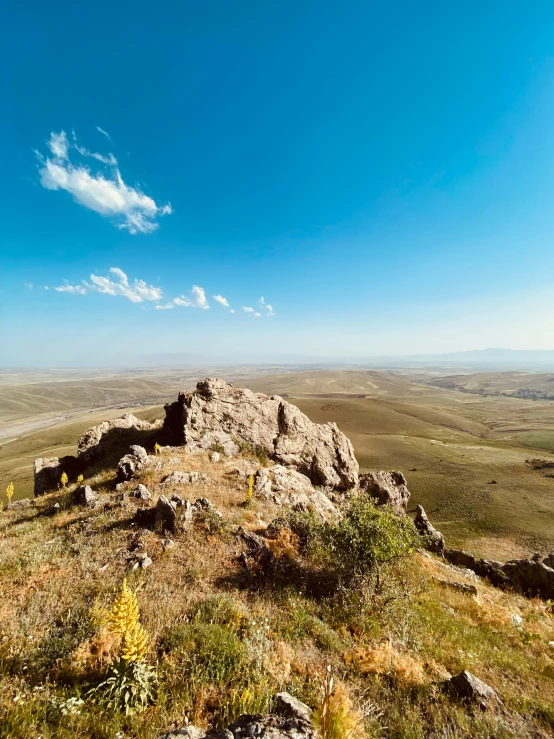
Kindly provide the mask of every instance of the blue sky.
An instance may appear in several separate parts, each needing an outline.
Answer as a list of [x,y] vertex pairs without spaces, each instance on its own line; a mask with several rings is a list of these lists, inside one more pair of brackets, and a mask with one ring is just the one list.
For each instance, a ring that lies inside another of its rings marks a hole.
[[50,366],[136,362],[149,355],[176,354],[241,361],[440,352],[490,347],[553,348],[554,293],[554,4],[550,2],[325,2],[258,2],[100,3],[9,3],[2,11],[0,34],[3,157],[0,172],[1,221],[0,364]]

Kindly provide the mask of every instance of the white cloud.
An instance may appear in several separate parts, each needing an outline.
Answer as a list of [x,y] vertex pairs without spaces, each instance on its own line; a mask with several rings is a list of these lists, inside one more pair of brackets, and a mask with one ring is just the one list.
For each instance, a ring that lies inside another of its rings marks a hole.
[[78,285],[70,285],[68,284],[52,288],[56,291],[60,292],[64,292],[72,294],[86,295],[87,291],[86,287]]
[[65,131],[62,130],[59,134],[52,132],[48,143],[49,148],[54,157],[63,160],[68,158],[68,151],[69,145]]
[[34,286],[33,283],[29,283],[25,282],[24,285],[28,290],[33,290]]
[[163,291],[159,288],[147,284],[145,281],[137,279],[130,283],[127,275],[119,268],[114,267],[109,270],[116,279],[90,274],[90,283],[83,280],[81,285],[71,285],[67,284],[53,288],[55,291],[67,293],[85,295],[89,292],[97,292],[101,294],[105,294],[124,297],[135,303],[140,303],[144,301],[157,301],[161,299],[163,295]]
[[225,308],[229,310],[230,306],[229,303],[225,297],[221,295],[212,295],[213,299]]
[[[70,146],[65,131],[51,134],[48,145],[53,157],[43,157],[39,152],[35,152],[40,162],[39,171],[41,185],[48,190],[64,190],[71,194],[76,202],[104,216],[114,219],[116,227],[128,230],[132,234],[153,232],[158,226],[157,218],[173,213],[170,203],[160,206],[149,196],[125,183],[117,166],[117,160],[113,154],[104,155],[89,151],[77,143],[76,137],[73,133],[73,144]],[[70,160],[69,153],[70,149],[74,150],[83,157],[93,158],[97,161],[111,168],[109,173],[93,173],[83,162],[75,164]]]
[[242,309],[245,312],[254,314],[255,312],[254,308],[247,306],[243,306]]
[[159,304],[155,305],[155,309],[158,310],[167,310],[172,309],[175,307],[174,303],[169,303],[167,304]]
[[96,126],[97,131],[104,135],[110,142],[113,146],[113,142],[110,135],[109,136],[108,132],[103,129],[100,126]]
[[191,307],[198,307],[202,309],[209,309],[204,288],[194,285],[193,286],[188,296],[182,295],[173,299],[173,303],[178,306]]
[[260,306],[265,310],[268,316],[274,316],[275,314],[274,310],[271,304],[267,303],[264,298],[263,296],[262,296],[259,301]]

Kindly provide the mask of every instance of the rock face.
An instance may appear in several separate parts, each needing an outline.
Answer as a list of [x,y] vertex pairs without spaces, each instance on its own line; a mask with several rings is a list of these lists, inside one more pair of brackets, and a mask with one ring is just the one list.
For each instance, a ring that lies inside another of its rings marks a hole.
[[153,423],[142,421],[131,414],[127,414],[120,418],[104,422],[89,429],[78,441],[78,457],[87,465],[96,461],[102,457],[105,449],[119,436],[136,433],[136,440],[139,441],[146,431],[154,431],[161,428],[161,422],[157,421]]
[[237,388],[221,380],[208,378],[198,383],[194,393],[181,393],[177,401],[166,406],[165,433],[178,444],[199,443],[208,432],[222,432],[263,452],[276,462],[292,467],[308,477],[313,484],[344,491],[357,485],[359,467],[350,441],[338,429],[335,423],[314,424],[299,409],[277,396],[268,396]]
[[429,520],[425,511],[421,505],[417,505],[416,514],[414,521],[415,527],[424,538],[425,542],[425,548],[439,555],[443,555],[445,547],[445,542],[443,534],[433,527]]
[[521,560],[513,560],[505,563],[502,570],[508,578],[515,591],[530,596],[538,596],[544,599],[554,599],[554,569],[548,566],[543,562],[539,562],[531,560],[519,559]]
[[39,458],[34,461],[34,493],[36,497],[57,489],[63,472],[66,472],[70,478],[75,477],[84,470],[84,466],[82,462],[74,456],[69,455],[61,458]]
[[279,465],[268,468],[260,468],[254,475],[254,496],[277,504],[290,506],[295,510],[315,510],[320,516],[326,520],[336,519],[339,514],[337,509],[328,497],[322,492],[314,489],[308,477],[296,471]]
[[130,480],[137,473],[142,469],[148,460],[148,456],[146,451],[142,446],[136,445],[132,445],[129,453],[120,459],[116,469],[116,478],[118,482],[122,482]]
[[398,471],[386,472],[380,471],[367,473],[360,476],[359,485],[360,490],[366,493],[371,497],[376,499],[378,505],[390,505],[398,515],[402,515],[406,513],[407,505],[410,495],[404,475]]
[[492,688],[469,672],[465,670],[449,679],[445,684],[447,691],[463,701],[476,704],[484,710],[491,710],[502,706],[502,702],[497,694]]
[[503,566],[502,562],[484,560],[475,557],[461,550],[445,549],[444,554],[445,559],[453,565],[471,570],[481,577],[485,577],[489,579],[494,586],[505,588],[510,586],[510,581],[507,575],[503,571]]

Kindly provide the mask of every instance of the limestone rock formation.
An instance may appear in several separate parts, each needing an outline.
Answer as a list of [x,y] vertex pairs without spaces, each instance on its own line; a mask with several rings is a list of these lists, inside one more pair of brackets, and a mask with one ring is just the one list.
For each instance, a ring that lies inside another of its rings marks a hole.
[[390,505],[398,515],[402,515],[406,513],[407,505],[410,495],[404,475],[398,471],[387,472],[383,471],[372,472],[360,475],[359,484],[360,490],[366,493],[371,497],[376,499],[378,505]]
[[287,692],[283,691],[273,696],[273,704],[274,712],[280,716],[301,719],[307,722],[311,721],[313,712],[311,708]]
[[141,420],[129,413],[120,418],[107,421],[92,427],[78,440],[78,457],[86,464],[91,464],[102,457],[106,448],[119,436],[136,436],[136,441],[140,441],[145,432],[160,429],[162,425],[161,420],[151,423]]
[[142,484],[138,484],[131,494],[132,497],[138,498],[146,501],[151,500],[152,496],[150,492],[146,486]]
[[155,524],[156,528],[163,532],[165,531],[174,532],[176,525],[176,505],[168,500],[167,497],[162,495],[158,499],[156,507]]
[[338,510],[328,497],[322,492],[314,489],[308,477],[296,471],[279,465],[268,468],[259,468],[254,477],[254,493],[255,497],[270,501],[278,505],[287,505],[296,510],[313,510],[326,520],[336,519],[339,515]]
[[444,554],[445,544],[444,535],[436,529],[430,522],[424,509],[421,505],[417,505],[416,514],[414,521],[415,526],[424,539],[426,549],[439,555]]
[[279,397],[253,393],[249,390],[236,388],[221,380],[208,378],[197,383],[197,390],[192,393],[181,393],[177,401],[166,406],[165,433],[177,444],[198,444],[208,432],[224,432],[235,439],[263,452],[276,462],[292,467],[308,477],[313,484],[341,490],[352,488],[357,484],[359,467],[354,455],[352,444],[334,423],[314,424],[298,408]]
[[99,496],[97,492],[93,491],[91,487],[87,485],[81,485],[74,490],[73,496],[75,503],[79,505],[94,506],[98,500]]
[[207,484],[211,483],[210,477],[202,473],[195,471],[176,471],[164,477],[161,482],[162,485],[183,484],[205,483]]
[[470,570],[481,577],[487,577],[494,586],[505,588],[510,586],[510,581],[507,575],[503,571],[503,564],[497,561],[493,561],[477,558],[461,550],[449,549],[444,549],[444,557],[449,563],[459,567],[465,568]]

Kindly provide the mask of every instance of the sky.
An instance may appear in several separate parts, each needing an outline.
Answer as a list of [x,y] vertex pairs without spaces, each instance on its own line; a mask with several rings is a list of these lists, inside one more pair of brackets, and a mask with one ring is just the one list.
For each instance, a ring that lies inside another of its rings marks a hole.
[[348,0],[213,1],[168,3],[40,2],[5,3],[0,13],[0,139],[4,148],[0,170],[0,366],[54,367],[134,364],[169,356],[233,361],[290,361],[433,353],[500,347],[523,349],[554,349],[554,4],[549,0],[448,3],[436,0],[375,2]]

